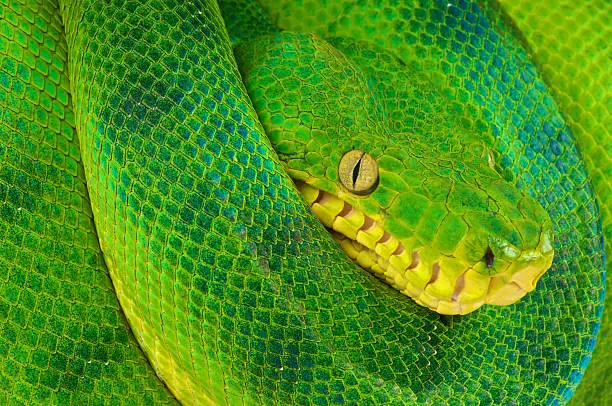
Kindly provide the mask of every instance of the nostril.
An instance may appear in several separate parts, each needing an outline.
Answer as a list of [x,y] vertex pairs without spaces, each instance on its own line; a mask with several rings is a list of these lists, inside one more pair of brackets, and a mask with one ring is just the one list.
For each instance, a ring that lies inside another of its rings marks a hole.
[[491,268],[493,264],[495,257],[490,247],[488,246],[483,259],[485,262],[487,266],[487,268]]

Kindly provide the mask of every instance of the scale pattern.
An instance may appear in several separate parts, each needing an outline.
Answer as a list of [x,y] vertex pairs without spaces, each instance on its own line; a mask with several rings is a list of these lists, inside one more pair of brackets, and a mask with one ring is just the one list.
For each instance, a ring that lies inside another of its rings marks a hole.
[[0,405],[51,404],[141,404],[145,405],[174,403],[172,396],[158,379],[137,344],[121,311],[99,248],[92,217],[76,135],[66,72],[67,56],[60,15],[56,3],[41,0],[7,5],[0,1],[0,365]]
[[[547,214],[532,198],[524,195],[507,183],[488,165],[489,158],[479,133],[461,125],[461,118],[446,109],[448,103],[442,92],[425,78],[407,72],[396,56],[371,45],[333,39],[330,43],[316,36],[284,32],[275,36],[255,37],[247,44],[240,44],[234,51],[245,84],[268,136],[293,177],[335,195],[342,192],[342,199],[334,198],[323,205],[315,203],[318,193],[307,199],[325,225],[361,241],[378,241],[386,231],[395,237],[376,248],[390,254],[402,244],[403,254],[390,259],[395,268],[386,273],[378,264],[370,268],[372,258],[358,262],[385,279],[394,287],[441,313],[447,314],[460,308],[451,301],[457,280],[463,275],[464,288],[459,296],[463,313],[481,306],[485,294],[492,298],[503,285],[488,281],[489,275],[507,274],[509,280],[516,268],[508,270],[509,260],[498,247],[511,245],[526,250],[549,245],[549,256],[543,257],[530,253],[531,264],[548,261],[541,269],[546,270],[552,260],[552,227]],[[344,152],[353,149],[366,151],[377,163],[380,182],[373,193],[363,196],[345,194],[338,184],[336,169]],[[367,233],[357,233],[366,221],[361,212],[367,212],[380,227],[369,228]],[[489,267],[481,260],[488,245],[494,247],[496,260]],[[358,209],[348,219],[337,214],[344,210],[345,202]],[[443,270],[434,283],[428,283],[434,276],[434,260]],[[413,252],[418,252],[418,267],[403,272],[413,261]],[[497,245],[489,239],[490,234],[505,241]],[[532,290],[531,281],[520,282],[525,289]]]
[[[556,265],[541,281],[545,289],[567,286],[590,298],[581,310],[565,308],[566,315],[582,314],[586,329],[576,335],[582,337],[582,345],[586,352],[582,362],[582,371],[589,361],[602,310],[604,280],[602,238],[597,205],[589,180],[567,125],[533,65],[529,63],[525,49],[512,35],[512,30],[494,4],[488,4],[482,9],[474,2],[453,2],[431,1],[415,3],[406,1],[318,2],[305,0],[294,2],[269,2],[268,12],[281,28],[299,31],[313,31],[324,37],[340,35],[373,41],[394,52],[413,70],[425,72],[447,88],[457,114],[471,116],[476,126],[490,129],[496,138],[496,148],[503,154],[502,165],[513,170],[520,184],[540,200],[556,223]],[[569,387],[573,388],[580,378],[580,374],[574,374],[568,379]],[[563,324],[548,331],[569,333]],[[558,346],[539,342],[550,351],[556,351]],[[538,301],[537,292],[527,300]],[[572,389],[567,388],[566,399],[571,395]],[[546,315],[536,323],[545,323]]]
[[208,404],[317,404],[351,402],[370,404],[423,399],[421,375],[443,383],[443,372],[460,368],[451,356],[442,368],[431,356],[442,351],[449,341],[431,334],[445,329],[438,316],[425,311],[376,281],[347,260],[320,223],[314,218],[287,176],[283,174],[243,90],[217,7],[209,2],[146,2],[138,3],[83,2],[64,5],[67,30],[76,119],[94,215],[101,242],[117,293],[136,335],[161,377],[182,402]]
[[[334,6],[297,1],[290,5],[317,11],[297,14],[285,7],[279,22],[307,23],[306,31],[359,34],[358,27],[388,49],[399,46],[408,65],[432,74],[442,84],[448,84],[453,109],[495,134],[498,146],[524,186],[537,196],[556,221],[558,259],[536,290],[514,306],[482,309],[463,318],[442,318],[420,307],[351,264],[307,207],[281,168],[241,84],[217,5],[211,1],[114,1],[67,0],[60,3],[68,46],[63,45],[58,10],[47,3],[2,2],[0,34],[0,104],[2,108],[0,151],[0,324],[0,401],[16,403],[100,404],[173,402],[137,349],[118,309],[93,231],[92,214],[115,290],[137,340],[168,387],[184,404],[445,404],[564,403],[573,393],[592,351],[603,300],[602,258],[597,209],[584,171],[566,125],[521,47],[508,35],[503,21],[472,4],[390,2],[380,15],[379,4],[331,2]],[[42,61],[29,66],[29,79],[19,79],[18,64],[31,48]],[[32,103],[20,89],[37,77],[44,79]],[[337,14],[349,24],[322,29],[320,22],[333,21]],[[74,119],[70,110],[66,65],[73,95]],[[45,339],[57,343],[44,362]],[[35,314],[49,308],[47,296],[58,297],[43,318]],[[48,41],[35,42],[39,33],[53,32]],[[18,113],[28,118],[27,132]],[[67,284],[57,288],[58,274]]]
[[[577,140],[600,203],[606,247],[608,258],[606,269],[609,276],[612,269],[609,258],[612,253],[612,142],[609,92],[612,70],[610,60],[612,29],[612,3],[607,1],[565,1],[529,2],[502,1],[502,6],[510,15],[530,47],[535,61],[546,82],[551,86],[555,98],[568,121]],[[572,400],[572,404],[604,405],[612,400],[612,359],[609,355],[612,345],[612,295],[607,293],[601,329],[593,358],[576,394]],[[612,291],[612,278],[608,278],[607,291]]]

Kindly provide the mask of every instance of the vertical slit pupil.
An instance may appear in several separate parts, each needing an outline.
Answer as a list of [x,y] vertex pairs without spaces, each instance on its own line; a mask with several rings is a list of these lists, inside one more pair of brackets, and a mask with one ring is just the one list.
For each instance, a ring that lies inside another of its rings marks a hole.
[[352,175],[353,187],[354,189],[359,176],[360,169],[362,158],[361,156],[353,168]]

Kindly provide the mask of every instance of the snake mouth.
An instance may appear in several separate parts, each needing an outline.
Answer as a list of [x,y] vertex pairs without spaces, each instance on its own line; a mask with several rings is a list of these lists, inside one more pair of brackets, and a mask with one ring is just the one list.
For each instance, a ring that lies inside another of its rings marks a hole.
[[422,256],[426,247],[409,248],[397,238],[386,231],[380,223],[336,195],[316,188],[306,183],[299,181],[295,184],[308,203],[312,211],[327,228],[348,256],[359,265],[421,305],[441,314],[453,315],[470,313],[485,304],[506,305],[514,303],[534,289],[537,281],[550,265],[552,256],[548,262],[548,266],[543,267],[527,266],[512,274],[508,271],[495,275],[487,275],[477,271],[472,267],[465,267],[458,272],[445,272],[445,259],[428,260]]

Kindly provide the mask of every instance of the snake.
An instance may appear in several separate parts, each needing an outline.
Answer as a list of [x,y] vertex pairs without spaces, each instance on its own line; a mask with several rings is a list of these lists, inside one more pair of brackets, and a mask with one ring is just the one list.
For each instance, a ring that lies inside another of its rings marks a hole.
[[610,150],[608,96],[602,81],[610,71],[606,39],[611,6],[605,3],[374,0],[226,1],[125,0],[5,0],[0,9],[0,404],[267,404],[604,404],[610,398],[606,296],[604,235],[609,235]]

